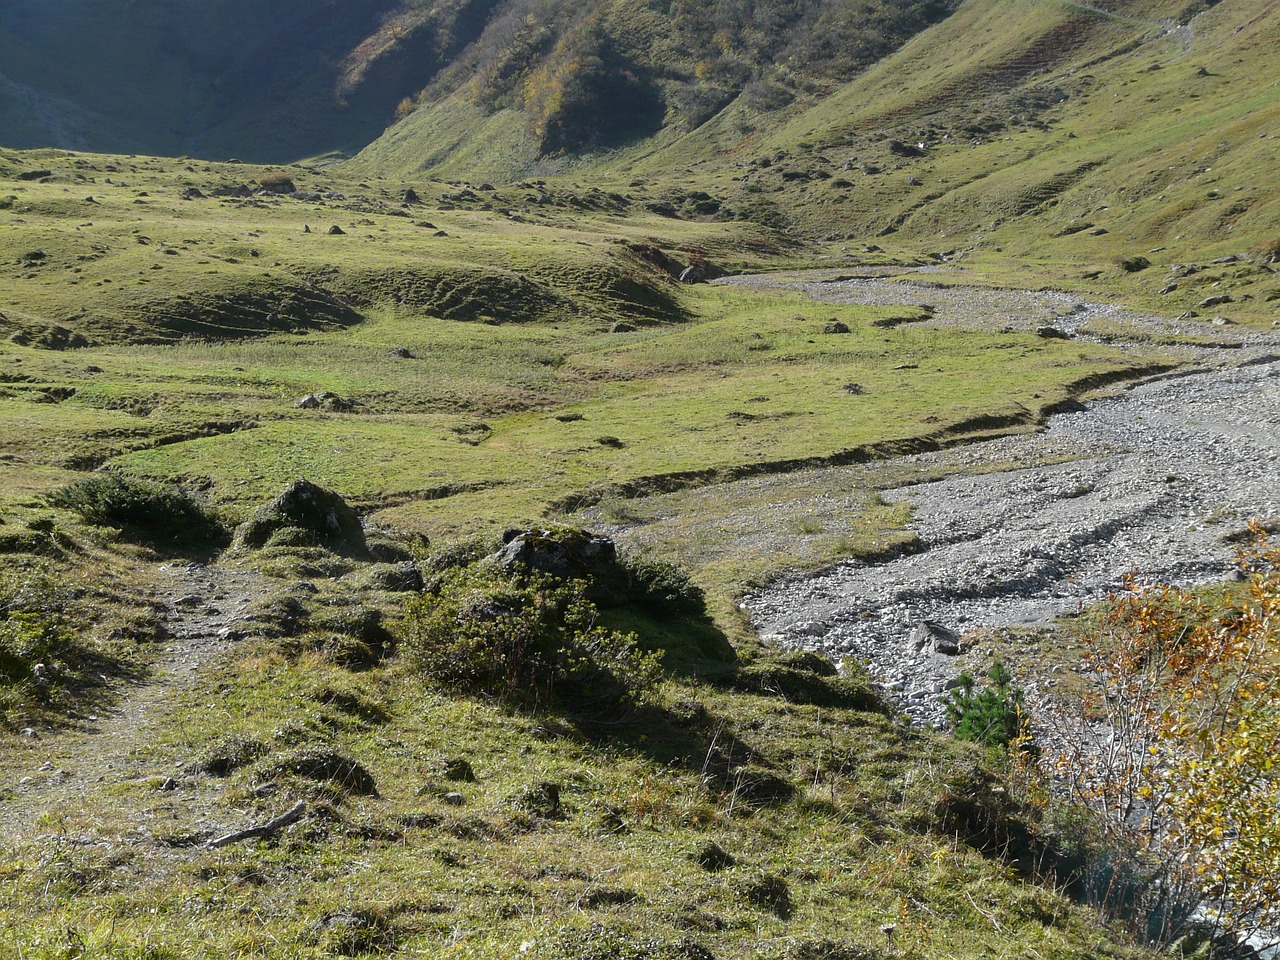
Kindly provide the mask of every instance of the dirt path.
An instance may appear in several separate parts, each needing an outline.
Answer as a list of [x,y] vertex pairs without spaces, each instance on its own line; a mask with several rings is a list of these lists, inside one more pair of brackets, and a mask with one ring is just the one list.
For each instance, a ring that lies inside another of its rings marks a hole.
[[232,647],[237,637],[235,622],[261,588],[260,577],[253,572],[222,566],[172,564],[161,568],[155,596],[167,609],[166,626],[170,634],[146,679],[124,692],[116,707],[91,716],[74,729],[45,736],[39,734],[16,741],[9,767],[11,780],[0,801],[0,842],[13,843],[37,833],[59,832],[62,822],[75,823],[86,794],[145,777],[164,777],[166,772],[150,764],[148,734],[151,724],[163,720],[170,705],[195,682],[196,675]]
[[[842,563],[816,574],[779,581],[746,600],[754,624],[768,640],[863,661],[917,722],[939,722],[946,688],[964,665],[961,658],[917,648],[926,622],[957,634],[998,627],[1044,625],[1120,587],[1126,574],[1137,570],[1154,580],[1186,584],[1220,579],[1230,573],[1233,548],[1222,535],[1241,529],[1250,517],[1280,517],[1280,335],[1180,322],[1087,303],[1067,294],[995,291],[877,280],[801,284],[812,297],[843,303],[930,303],[937,311],[932,323],[1003,329],[1050,322],[1065,332],[1086,338],[1091,319],[1139,333],[1209,335],[1219,346],[1182,348],[1189,365],[1186,373],[1148,383],[1051,420],[1045,431],[910,458],[947,473],[1013,462],[1028,466],[977,476],[963,476],[905,488],[888,496],[912,503],[921,551],[881,564]],[[1071,462],[1042,465],[1065,454]]]

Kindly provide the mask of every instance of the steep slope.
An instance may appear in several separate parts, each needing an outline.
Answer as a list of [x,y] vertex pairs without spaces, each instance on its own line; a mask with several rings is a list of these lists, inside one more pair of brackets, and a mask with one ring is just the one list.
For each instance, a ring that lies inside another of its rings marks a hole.
[[391,122],[396,102],[415,90],[449,52],[449,31],[458,25],[457,18],[444,15],[422,21],[414,31],[398,33],[395,52],[382,50],[377,40],[388,33],[405,4],[399,0],[272,0],[266,4],[246,0],[98,3],[87,0],[11,0],[0,7],[0,142],[15,147],[53,146],[101,151],[285,161],[325,151],[359,149]]
[[[747,84],[712,115],[678,121],[669,90],[667,116],[660,129],[611,151],[552,154],[527,100],[490,110],[464,90],[430,99],[353,161],[356,170],[402,176],[428,169],[444,175],[497,179],[531,171],[608,179],[666,194],[657,209],[688,218],[747,219],[837,243],[856,241],[962,258],[1024,281],[1092,285],[1101,277],[1140,302],[1177,312],[1199,308],[1209,297],[1230,296],[1232,317],[1269,322],[1280,293],[1269,268],[1280,247],[1280,200],[1272,178],[1280,132],[1280,9],[1265,0],[1113,0],[1092,4],[1045,0],[971,0],[850,80],[790,89],[790,103],[762,100],[759,80]],[[661,35],[637,22],[629,35],[658,50]]]
[[666,143],[699,128],[735,103],[743,106],[752,123],[764,124],[795,104],[823,96],[955,9],[958,0],[807,0],[803,2],[706,0],[591,0],[510,0],[493,12],[484,31],[403,110],[406,118],[362,154],[363,165],[399,175],[475,175],[477,169],[501,179],[635,144]]

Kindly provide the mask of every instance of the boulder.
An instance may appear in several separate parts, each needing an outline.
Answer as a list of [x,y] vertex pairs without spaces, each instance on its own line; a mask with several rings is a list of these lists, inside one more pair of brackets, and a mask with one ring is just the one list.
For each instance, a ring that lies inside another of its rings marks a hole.
[[590,578],[601,570],[616,563],[617,555],[613,541],[606,537],[596,536],[582,530],[532,530],[515,533],[503,547],[488,559],[504,567],[521,565],[541,573],[563,578]]
[[1232,303],[1233,299],[1230,295],[1224,294],[1207,297],[1198,304],[1198,308],[1205,309],[1212,308],[1221,305]]
[[332,225],[327,232],[328,235],[335,236],[345,235],[345,231],[337,225]]
[[846,334],[850,332],[849,326],[842,321],[832,320],[824,325],[823,329],[823,333],[828,334]]
[[918,651],[954,656],[960,652],[960,639],[958,635],[943,625],[931,620],[923,620],[911,631],[910,638],[913,647]]
[[236,530],[235,547],[243,549],[258,549],[264,546],[275,532],[286,527],[299,528],[313,534],[319,542],[335,552],[347,555],[365,556],[368,552],[360,517],[339,495],[303,479],[298,479],[290,484],[275,500],[258,509],[252,517]]

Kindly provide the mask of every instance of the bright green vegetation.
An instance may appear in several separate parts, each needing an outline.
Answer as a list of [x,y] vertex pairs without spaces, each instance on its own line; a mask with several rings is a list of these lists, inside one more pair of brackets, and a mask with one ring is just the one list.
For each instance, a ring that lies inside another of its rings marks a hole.
[[[1141,957],[1100,931],[1091,912],[1018,877],[1009,862],[1053,861],[1053,834],[1026,820],[977,750],[938,735],[908,731],[885,716],[863,677],[834,677],[834,667],[811,655],[763,655],[734,664],[703,655],[696,671],[678,670],[656,687],[634,683],[627,723],[574,695],[550,712],[521,710],[498,699],[461,695],[410,651],[388,662],[352,661],[318,641],[318,629],[297,636],[264,633],[212,667],[204,681],[168,704],[139,735],[126,769],[44,808],[39,830],[58,837],[134,835],[140,826],[149,840],[127,845],[23,845],[0,864],[0,936],[26,956],[179,957],[302,957],[449,954],[464,956],[635,957],[1025,956],[1028,945],[1044,957]],[[468,583],[488,586],[466,615],[502,634],[505,621],[488,606],[518,594],[524,603],[543,593],[550,606],[520,620],[531,669],[546,679],[542,640],[562,636],[556,617],[561,587],[538,580],[501,584],[492,572],[460,571],[427,590],[402,637],[410,647],[437,600],[454,610]],[[204,842],[242,825],[269,821],[302,797],[309,816],[274,838],[206,850]],[[685,639],[688,594],[626,607],[650,638],[657,629]],[[351,585],[331,583],[305,602],[318,610]]]
[[[846,555],[870,556],[908,546],[907,515],[863,487],[812,508],[823,470],[1035,426],[1059,401],[1161,368],[1166,361],[1070,341],[925,325],[926,307],[820,307],[796,294],[675,283],[677,269],[736,270],[800,264],[814,249],[750,223],[667,219],[583,187],[521,187],[519,210],[459,209],[454,185],[415,182],[422,202],[402,207],[405,185],[361,185],[336,171],[289,168],[299,187],[347,199],[213,198],[216,188],[279,175],[274,169],[45,153],[3,155],[7,173],[50,168],[49,182],[15,180],[0,239],[1,533],[7,567],[86,586],[40,622],[16,602],[6,606],[5,731],[39,728],[40,741],[9,733],[0,770],[13,784],[35,771],[43,787],[9,791],[12,848],[0,859],[0,939],[31,956],[317,956],[430,952],[564,956],[752,956],[1022,955],[1029,942],[1045,957],[1132,956],[1088,911],[1010,872],[1009,861],[1056,849],[1053,828],[1026,819],[981,754],[938,735],[907,732],[885,714],[867,682],[816,659],[759,652],[731,607],[746,583]],[[242,615],[245,643],[167,692],[128,684],[164,654],[153,589],[172,544],[156,532],[242,518],[299,475],[344,494],[386,532],[369,536],[377,562],[337,554],[286,530],[233,561],[266,577]],[[665,515],[646,559],[628,559],[632,591],[595,607],[576,587],[514,583],[452,565],[490,550],[502,528],[552,523],[581,511],[608,520]],[[204,850],[208,838],[276,816],[303,797],[309,815],[271,840]],[[737,546],[730,532],[776,501],[787,505],[785,548]],[[119,727],[112,754],[80,726],[136,697],[146,697],[145,728]],[[435,540],[426,593],[408,604],[402,562],[426,549],[417,533]],[[79,847],[66,838],[123,836],[142,825],[152,841]],[[35,662],[58,667],[56,689],[33,686]],[[709,597],[668,569],[661,559],[680,559]]]
[[[1162,347],[1211,341],[1214,315],[1262,328],[1275,318],[1280,206],[1262,171],[1274,162],[1280,11],[1261,0],[1116,0],[1103,10],[1059,1],[671,3],[447,0],[344,4],[325,26],[281,2],[268,29],[259,5],[133,4],[117,17],[64,0],[66,57],[101,79],[85,114],[55,100],[31,35],[33,4],[0,10],[0,128],[60,117],[97,144],[136,144],[141,116],[164,144],[194,121],[211,137],[180,149],[281,159],[369,143],[399,101],[402,120],[347,164],[261,165],[0,148],[0,830],[0,944],[27,958],[301,957],[407,955],[681,958],[1145,957],[1069,899],[1078,831],[1045,820],[981,747],[898,724],[857,669],[759,648],[736,603],[752,584],[847,557],[878,558],[913,547],[909,512],[880,493],[922,478],[895,456],[1038,427],[1057,405],[1170,367]],[[1059,288],[1172,315],[1197,309],[1206,330],[1159,340],[1102,319],[1089,332],[1137,341],[1126,350],[1002,329],[930,323],[931,308],[822,306],[782,287],[761,293],[676,279],[809,267],[892,276],[926,266],[937,283]],[[560,584],[477,563],[509,529],[602,527],[627,547],[610,583]],[[364,515],[368,544],[334,553],[315,532],[283,525],[237,544],[207,571],[231,527],[300,476],[342,494]],[[298,43],[269,64],[222,36],[205,62],[136,52],[151,73],[101,69],[113,36],[144,21],[178,39],[219,19],[270,46],[285,27]],[[1003,673],[956,696],[957,720],[981,742],[1017,733],[1017,697]],[[266,839],[205,848],[219,834],[276,817],[302,799],[306,817]]]
[[973,676],[967,672],[960,675],[958,688],[951,693],[947,705],[948,719],[953,723],[955,738],[993,748],[1029,747],[1031,740],[1028,715],[1025,708],[1023,691],[1013,682],[1013,677],[1001,661],[996,660],[987,675],[988,682],[980,691]]

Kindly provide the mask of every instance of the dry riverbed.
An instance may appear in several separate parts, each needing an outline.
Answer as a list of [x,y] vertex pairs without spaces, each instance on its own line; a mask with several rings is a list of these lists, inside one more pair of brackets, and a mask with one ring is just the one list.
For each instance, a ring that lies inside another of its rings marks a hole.
[[[984,327],[1051,325],[1070,336],[1090,337],[1090,326],[1104,320],[1109,340],[1139,348],[1152,336],[1185,338],[1192,344],[1173,348],[1188,362],[1184,370],[1054,417],[1039,434],[1009,437],[910,458],[911,464],[949,478],[886,493],[913,506],[919,550],[883,563],[842,562],[817,573],[780,579],[745,600],[753,624],[765,640],[863,661],[917,723],[943,720],[946,691],[960,670],[980,663],[986,649],[957,657],[950,639],[1001,628],[1044,626],[1123,587],[1127,575],[1180,584],[1208,582],[1231,576],[1234,548],[1223,535],[1240,531],[1250,519],[1280,517],[1280,337],[1241,328],[1151,317],[1057,293],[1001,291],[875,279],[801,283],[811,297],[843,303],[928,303],[936,309],[931,323]],[[777,279],[738,278],[735,283],[775,284]],[[1024,464],[982,474],[984,464]],[[1023,678],[1033,693],[1040,678]]]

